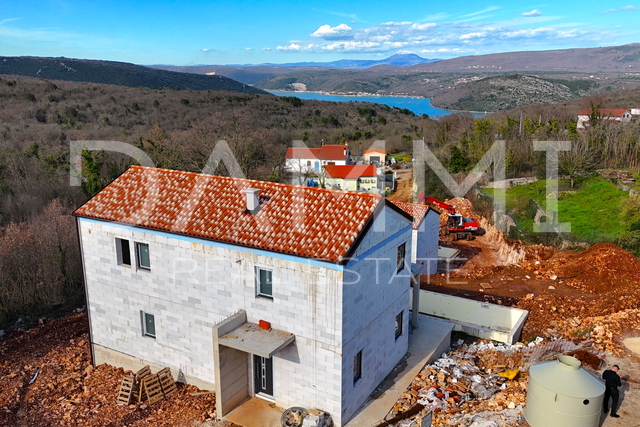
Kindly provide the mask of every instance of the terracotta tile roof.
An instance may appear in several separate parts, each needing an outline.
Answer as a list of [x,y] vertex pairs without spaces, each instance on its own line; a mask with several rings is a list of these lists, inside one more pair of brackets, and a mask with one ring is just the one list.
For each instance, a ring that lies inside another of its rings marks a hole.
[[[380,195],[313,188],[137,166],[132,167],[74,212],[79,216],[113,221],[202,238],[290,254],[339,262],[344,258],[382,199]],[[247,188],[260,189],[260,209],[256,214],[246,213],[246,195],[241,191]]]
[[424,218],[427,214],[431,207],[424,205],[407,203],[399,202],[392,202],[401,209],[406,212],[413,217],[413,221],[412,226],[413,229],[418,229],[420,225]]
[[328,165],[324,167],[328,176],[334,178],[352,179],[356,179],[360,177],[377,177],[376,165]]
[[[600,116],[603,117],[620,117],[626,113],[631,111],[627,109],[600,109]],[[579,115],[585,115],[590,116],[593,110],[589,109],[582,109],[584,110],[580,111]]]
[[321,160],[346,160],[346,154],[348,151],[348,145],[328,145],[326,144],[319,148],[293,147],[289,147],[286,154],[286,158],[306,159],[311,158],[315,158]]
[[319,158],[320,152],[320,148],[293,147],[289,147],[286,154],[286,158],[304,159],[313,158]]
[[373,153],[379,153],[387,155],[386,154],[386,150],[378,148],[371,148],[364,151],[364,154]]

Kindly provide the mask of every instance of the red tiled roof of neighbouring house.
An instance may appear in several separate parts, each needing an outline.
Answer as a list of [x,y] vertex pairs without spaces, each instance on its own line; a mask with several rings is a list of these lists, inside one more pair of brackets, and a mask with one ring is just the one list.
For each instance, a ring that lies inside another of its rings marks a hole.
[[348,151],[348,145],[324,145],[319,148],[295,147],[289,147],[286,154],[286,158],[304,159],[315,158],[321,160],[345,160],[347,156],[346,155]]
[[407,213],[413,217],[412,229],[418,229],[422,221],[427,214],[431,207],[425,205],[415,204],[400,202],[391,202],[393,203]]
[[[599,112],[599,116],[604,117],[620,117],[626,113],[631,111],[628,109],[600,109]],[[579,115],[585,115],[589,116],[594,112],[590,109],[582,109],[584,110],[580,111]]]
[[328,176],[334,178],[352,179],[356,179],[360,177],[377,177],[376,165],[328,165],[324,167]]
[[[379,195],[329,190],[155,168],[133,166],[74,212],[77,216],[106,220],[175,233],[300,256],[340,262],[346,256],[382,199]],[[246,195],[241,191],[248,188],[260,189],[260,210],[254,214],[246,212]]]
[[387,155],[386,154],[386,150],[379,148],[370,148],[366,150],[365,149],[364,154],[373,153],[379,153]]

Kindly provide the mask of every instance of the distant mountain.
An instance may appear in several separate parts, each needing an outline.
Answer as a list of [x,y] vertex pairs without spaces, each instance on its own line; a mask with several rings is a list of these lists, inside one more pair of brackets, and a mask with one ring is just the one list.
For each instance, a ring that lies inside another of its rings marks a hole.
[[593,48],[582,48],[539,51],[522,51],[472,56],[466,56],[445,60],[430,64],[419,64],[411,67],[411,71],[449,72],[468,73],[493,72],[535,72],[539,71],[552,72],[611,72],[636,73],[640,72],[640,43],[626,44],[628,45]]
[[150,68],[199,74],[220,75],[234,79],[246,84],[253,85],[261,81],[278,75],[301,72],[338,69],[349,70],[363,70],[378,66],[391,66],[406,67],[440,61],[437,59],[426,59],[414,54],[396,54],[385,59],[377,60],[353,60],[347,59],[329,62],[307,62],[276,64],[272,63],[260,64],[214,65],[181,66],[165,65],[150,65]]
[[239,92],[267,93],[261,90],[220,75],[204,75],[155,69],[143,66],[120,62],[77,59],[64,58],[28,57],[0,57],[0,74],[20,75],[47,79],[111,84],[131,87],[170,88],[200,90],[223,90]]
[[[268,63],[260,65],[294,67],[322,67],[348,69],[364,69],[379,65],[411,66],[419,64],[436,62],[440,59],[429,59],[423,58],[415,54],[410,53],[406,54],[396,54],[388,58],[380,60],[356,60],[346,59],[329,62],[310,62],[288,63],[278,64]],[[256,65],[235,65],[239,67],[250,67]]]

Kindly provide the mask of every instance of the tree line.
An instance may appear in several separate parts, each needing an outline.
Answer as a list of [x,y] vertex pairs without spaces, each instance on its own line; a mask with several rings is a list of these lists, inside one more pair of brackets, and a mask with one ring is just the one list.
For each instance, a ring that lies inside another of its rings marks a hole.
[[[388,153],[411,153],[414,139],[423,139],[450,172],[461,178],[472,168],[497,138],[507,140],[507,175],[511,177],[543,173],[544,157],[532,151],[533,140],[571,140],[574,148],[562,158],[563,173],[575,174],[601,167],[637,168],[640,147],[638,123],[620,126],[603,120],[582,133],[575,129],[577,105],[542,105],[525,107],[476,119],[471,114],[453,114],[434,120],[410,112],[377,104],[355,102],[337,103],[246,93],[136,88],[85,83],[53,81],[24,77],[0,76],[0,278],[0,325],[36,308],[58,303],[82,301],[81,268],[72,211],[127,169],[134,161],[129,157],[105,151],[83,152],[83,186],[69,186],[69,140],[112,140],[125,142],[143,150],[158,167],[200,172],[218,140],[226,139],[247,178],[288,183],[288,177],[283,170],[285,153],[294,140],[301,140],[311,147],[327,144],[348,143],[352,154],[359,155],[376,140],[385,140]],[[446,190],[432,174],[428,174],[427,190],[440,199],[447,197]],[[591,99],[595,108],[611,107],[615,100]],[[226,174],[223,165],[215,173]]]

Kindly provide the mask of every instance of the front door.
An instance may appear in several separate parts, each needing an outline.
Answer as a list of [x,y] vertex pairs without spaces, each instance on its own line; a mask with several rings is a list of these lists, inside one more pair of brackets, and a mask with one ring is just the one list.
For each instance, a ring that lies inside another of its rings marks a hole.
[[271,398],[273,397],[273,362],[271,358],[265,358],[257,355],[253,355],[254,363],[255,389],[255,394]]

